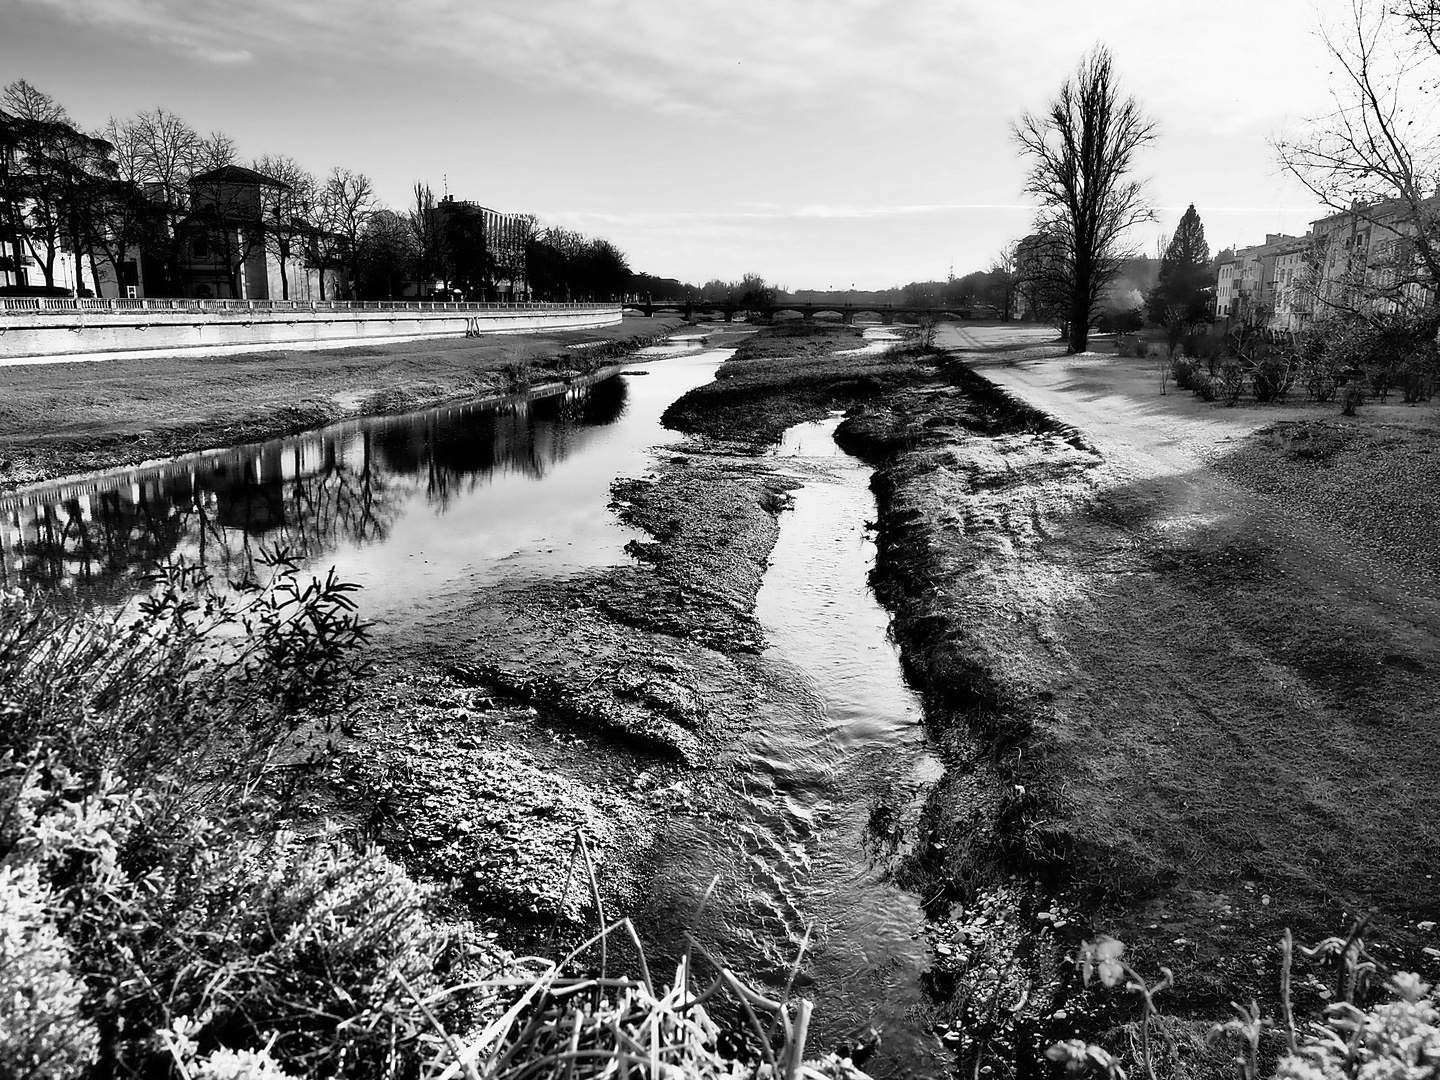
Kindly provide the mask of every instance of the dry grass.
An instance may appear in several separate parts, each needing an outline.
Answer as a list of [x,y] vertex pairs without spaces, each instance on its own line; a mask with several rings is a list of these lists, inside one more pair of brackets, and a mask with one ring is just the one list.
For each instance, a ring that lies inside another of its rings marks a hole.
[[[925,688],[949,771],[928,811],[936,847],[913,869],[917,885],[950,886],[952,896],[1021,868],[1087,902],[1096,924],[1134,943],[1138,963],[1175,967],[1179,1012],[1214,1017],[1227,1000],[1274,994],[1274,942],[1287,925],[1311,939],[1342,929],[1354,912],[1373,912],[1376,953],[1395,966],[1433,965],[1420,951],[1436,942],[1415,926],[1440,914],[1433,877],[1440,860],[1440,795],[1427,754],[1439,716],[1427,673],[1440,664],[1440,589],[1433,572],[1435,477],[1424,468],[1434,438],[1412,425],[1374,427],[1342,438],[1321,467],[1290,461],[1295,448],[1267,433],[1238,444],[1213,467],[1164,443],[1161,470],[1119,469],[1014,410],[1018,432],[946,394],[893,399],[865,432],[873,446],[895,453],[881,472],[883,585],[912,674]],[[1099,367],[1077,367],[1053,379],[1055,402],[1089,402],[1096,419],[1129,408]],[[1133,407],[1170,440],[1198,405],[1152,387]],[[1149,431],[1126,427],[1123,436],[1138,443]]]
[[[491,1002],[509,994],[508,1007],[492,1010],[476,1030],[458,1038],[435,1021],[441,1048],[429,1071],[430,1080],[565,1080],[604,1076],[711,1080],[866,1080],[864,1073],[835,1055],[807,1062],[804,1055],[812,1003],[789,996],[806,947],[803,942],[781,999],[768,998],[744,982],[691,938],[668,985],[654,982],[638,932],[627,917],[604,926],[605,913],[586,836],[577,832],[565,892],[577,876],[588,882],[591,903],[602,928],[557,961],[533,957],[518,959],[488,978],[446,989],[419,1002],[427,1012],[454,994],[476,992]],[[639,977],[610,974],[611,951],[633,957]],[[727,1030],[711,1014],[717,1006],[740,1018],[740,1031]],[[698,973],[702,963],[713,971],[707,980]]]

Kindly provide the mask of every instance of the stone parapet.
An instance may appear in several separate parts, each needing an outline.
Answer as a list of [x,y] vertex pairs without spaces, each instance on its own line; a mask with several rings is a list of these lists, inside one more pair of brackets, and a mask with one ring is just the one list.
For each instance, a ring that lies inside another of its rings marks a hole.
[[426,304],[377,306],[350,304],[287,305],[215,301],[175,301],[183,308],[145,307],[0,307],[0,364],[99,354],[143,352],[159,355],[248,346],[309,346],[383,340],[591,329],[620,324],[622,316],[619,304],[549,305]]

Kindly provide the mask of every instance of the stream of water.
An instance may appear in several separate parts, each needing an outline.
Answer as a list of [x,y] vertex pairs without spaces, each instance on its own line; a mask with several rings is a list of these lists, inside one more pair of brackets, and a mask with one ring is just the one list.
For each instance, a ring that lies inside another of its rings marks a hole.
[[[950,1057],[924,1021],[921,977],[928,964],[919,901],[890,882],[886,869],[895,836],[913,819],[925,787],[939,777],[940,764],[927,753],[919,701],[904,681],[886,613],[867,584],[876,552],[870,525],[877,509],[868,485],[871,470],[840,452],[833,439],[839,417],[789,429],[776,453],[782,468],[804,481],[785,516],[755,608],[770,644],[760,661],[787,690],[767,706],[729,754],[740,791],[733,812],[680,821],[661,874],[670,891],[656,902],[662,919],[690,926],[702,942],[779,993],[808,934],[802,992],[816,1000],[811,1046],[817,1051],[866,1043],[872,1030],[881,1033],[881,1047],[866,1067],[877,1077],[932,1077],[944,1074]],[[692,903],[718,875],[720,887],[695,924]]]
[[[627,561],[623,545],[637,534],[619,524],[607,504],[613,480],[646,472],[655,447],[676,439],[658,420],[671,400],[707,381],[727,354],[693,338],[651,351],[614,380],[541,400],[446,408],[405,416],[351,422],[290,438],[61,481],[0,497],[0,586],[23,584],[68,590],[101,604],[121,604],[145,587],[144,574],[158,559],[202,561],[219,579],[238,577],[262,546],[288,548],[317,570],[333,564],[342,578],[363,584],[361,615],[400,633],[457,590],[521,576],[557,576]],[[926,957],[918,901],[892,884],[885,871],[898,827],[913,816],[922,787],[939,773],[921,732],[919,704],[904,682],[884,612],[867,585],[874,558],[869,470],[837,451],[834,419],[791,429],[775,452],[775,467],[800,478],[757,602],[757,615],[771,644],[759,661],[762,676],[782,688],[727,757],[736,784],[731,813],[677,819],[663,876],[674,892],[656,903],[691,904],[717,874],[724,882],[698,933],[739,970],[777,989],[783,986],[802,940],[810,938],[801,992],[818,999],[811,1046],[822,1051],[881,1029],[883,1045],[869,1067],[882,1077],[931,1077],[945,1072],[945,1051],[918,1017]]]

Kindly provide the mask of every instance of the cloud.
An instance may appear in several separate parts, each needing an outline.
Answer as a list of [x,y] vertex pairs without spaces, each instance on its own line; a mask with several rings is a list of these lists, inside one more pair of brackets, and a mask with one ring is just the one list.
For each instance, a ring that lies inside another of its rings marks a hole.
[[866,205],[845,204],[829,205],[823,204],[802,206],[794,211],[794,216],[825,218],[863,218],[944,213],[959,211],[1022,211],[1032,214],[1037,207],[1025,204],[971,203],[942,203],[944,204]]
[[[1184,42],[1175,40],[1174,15],[1158,15],[1153,0],[1027,0],[1022,18],[1013,6],[973,0],[829,0],[824,4],[751,0],[547,0],[526,5],[470,0],[171,0],[18,0],[66,19],[139,37],[184,56],[224,64],[272,59],[357,72],[369,64],[422,66],[433,80],[502,80],[521,95],[594,99],[649,115],[766,126],[822,124],[840,137],[854,130],[879,131],[887,124],[930,125],[937,134],[977,121],[1000,130],[1013,112],[1041,106],[1089,45],[1102,38],[1114,46],[1126,84],[1168,114],[1201,118],[1221,129],[1264,122],[1276,106],[1295,110],[1302,99],[1295,49],[1275,50],[1271,43],[1282,32],[1293,44],[1306,36],[1310,0],[1214,0],[1207,12],[1185,21]],[[1263,79],[1247,87],[1248,71],[1263,73]],[[1194,63],[1175,63],[1177,48]]]

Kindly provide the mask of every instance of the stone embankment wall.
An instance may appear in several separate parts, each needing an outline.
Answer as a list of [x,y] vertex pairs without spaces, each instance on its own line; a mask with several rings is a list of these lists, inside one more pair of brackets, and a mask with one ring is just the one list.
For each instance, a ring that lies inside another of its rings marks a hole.
[[589,329],[620,324],[622,310],[618,304],[499,304],[346,302],[288,304],[236,301],[143,301],[144,306],[117,306],[124,301],[65,301],[0,299],[0,363],[112,353],[153,352],[158,355],[237,346],[271,345],[288,346],[436,337]]

